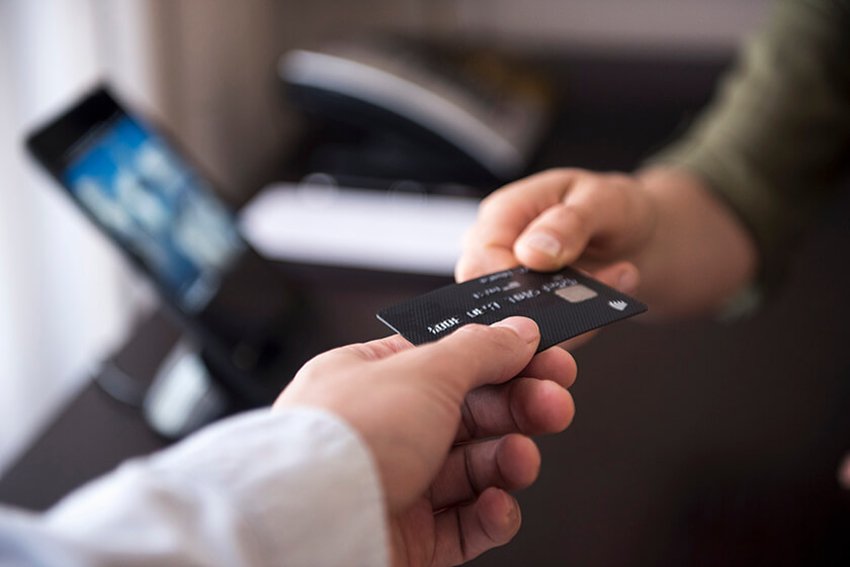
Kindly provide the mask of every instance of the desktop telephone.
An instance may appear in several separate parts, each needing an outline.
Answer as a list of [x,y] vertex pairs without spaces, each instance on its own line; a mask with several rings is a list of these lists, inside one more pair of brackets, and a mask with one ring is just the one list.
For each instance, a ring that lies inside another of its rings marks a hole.
[[551,107],[547,84],[539,77],[491,52],[478,49],[457,49],[400,38],[383,38],[371,41],[336,43],[317,50],[297,49],[281,56],[278,72],[293,102],[322,125],[319,142],[304,157],[313,171],[359,177],[401,179],[438,183],[453,182],[492,188],[524,175],[546,131]]

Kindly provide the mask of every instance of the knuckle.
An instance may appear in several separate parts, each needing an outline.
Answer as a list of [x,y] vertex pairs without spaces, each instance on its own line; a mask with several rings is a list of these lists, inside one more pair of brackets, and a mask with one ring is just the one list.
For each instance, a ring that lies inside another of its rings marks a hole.
[[477,372],[480,368],[493,363],[493,359],[500,353],[507,352],[513,352],[518,341],[518,335],[513,331],[503,327],[481,325],[483,324],[470,324],[460,328],[456,333],[461,334],[465,343],[473,348],[466,348],[458,354],[463,357],[466,363]]
[[506,186],[495,191],[487,196],[480,202],[478,210],[478,218],[486,218],[490,216],[502,206],[502,202],[509,197],[510,186]]
[[302,382],[312,382],[322,375],[323,357],[327,355],[319,355],[309,360],[298,369],[297,376],[298,380]]
[[580,194],[587,196],[598,196],[600,193],[608,190],[610,186],[610,181],[606,176],[595,174],[587,176],[581,185],[581,189]]
[[462,327],[455,332],[469,338],[469,340],[477,342],[485,341],[489,339],[491,334],[491,328],[481,324],[473,323]]
[[572,204],[564,207],[564,214],[567,218],[572,229],[576,232],[583,234],[587,232],[590,224],[590,216],[593,212],[580,204]]
[[579,175],[586,173],[584,170],[578,168],[560,167],[545,169],[537,175],[544,179],[557,181],[566,178],[571,179]]
[[461,238],[461,244],[462,248],[465,252],[476,247],[480,243],[480,238],[478,235],[478,231],[476,226],[472,226],[464,232]]
[[305,373],[311,373],[315,372],[320,369],[330,356],[331,355],[330,351],[322,354],[315,356],[306,362],[301,368]]

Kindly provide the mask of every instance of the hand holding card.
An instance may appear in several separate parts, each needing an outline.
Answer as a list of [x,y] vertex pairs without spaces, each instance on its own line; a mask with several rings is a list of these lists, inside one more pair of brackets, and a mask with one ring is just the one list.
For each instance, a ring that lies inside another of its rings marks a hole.
[[489,324],[516,315],[528,317],[536,321],[541,331],[540,351],[596,328],[645,312],[648,308],[639,301],[571,268],[567,268],[554,272],[537,272],[521,267],[479,277],[463,283],[450,285],[380,311],[377,315],[380,320],[411,342],[417,345],[437,340],[464,325],[472,323]]

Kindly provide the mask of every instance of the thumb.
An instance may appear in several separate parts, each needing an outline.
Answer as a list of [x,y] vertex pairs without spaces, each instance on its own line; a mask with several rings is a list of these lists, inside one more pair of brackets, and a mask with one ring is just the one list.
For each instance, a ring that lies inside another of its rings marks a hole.
[[533,320],[523,317],[511,317],[489,326],[473,324],[462,327],[450,335],[436,342],[402,353],[422,362],[417,366],[423,379],[434,380],[444,380],[457,387],[456,394],[462,398],[469,391],[479,386],[504,382],[516,376],[533,358],[540,339],[539,327]]

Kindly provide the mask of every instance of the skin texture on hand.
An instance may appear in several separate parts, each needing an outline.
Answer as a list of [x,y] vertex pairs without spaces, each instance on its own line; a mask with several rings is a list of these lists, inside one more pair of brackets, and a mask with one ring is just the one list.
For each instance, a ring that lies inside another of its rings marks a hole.
[[459,281],[521,264],[544,272],[573,264],[622,292],[634,294],[649,304],[651,317],[678,317],[716,311],[748,282],[752,280],[757,266],[753,241],[729,210],[692,174],[667,168],[655,168],[634,176],[569,169],[551,170],[525,178],[496,191],[482,202],[477,221],[467,235],[455,275]]
[[541,460],[537,445],[527,436],[562,431],[571,422],[574,411],[572,399],[566,389],[575,380],[576,368],[571,355],[560,349],[550,349],[534,356],[540,333],[532,320],[514,317],[488,327],[471,324],[434,343],[415,348],[399,336],[340,348],[314,358],[302,368],[274,405],[278,408],[296,405],[318,406],[337,414],[359,432],[374,456],[385,492],[395,565],[454,565],[471,559],[491,548],[506,543],[516,534],[520,524],[520,507],[509,491],[525,488],[536,480]]
[[846,454],[844,458],[838,472],[838,480],[840,485],[844,489],[850,491],[850,454]]

